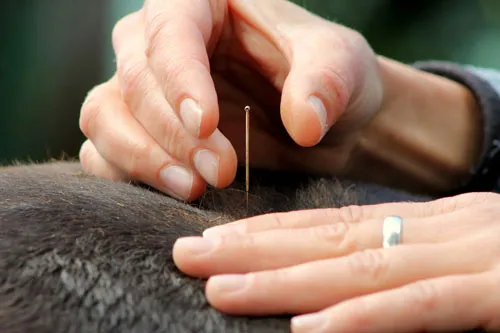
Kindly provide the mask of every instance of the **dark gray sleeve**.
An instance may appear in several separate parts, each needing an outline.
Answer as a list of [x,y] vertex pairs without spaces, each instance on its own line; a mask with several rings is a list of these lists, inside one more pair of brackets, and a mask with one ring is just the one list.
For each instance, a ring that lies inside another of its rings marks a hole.
[[479,162],[470,171],[470,175],[461,186],[453,191],[449,195],[468,192],[483,191],[500,191],[499,181],[500,177],[500,71],[469,66],[463,66],[447,62],[433,61],[426,62],[419,62],[413,65],[418,69],[448,78],[462,84],[472,91],[480,106],[482,114],[483,124],[483,146],[481,156]]

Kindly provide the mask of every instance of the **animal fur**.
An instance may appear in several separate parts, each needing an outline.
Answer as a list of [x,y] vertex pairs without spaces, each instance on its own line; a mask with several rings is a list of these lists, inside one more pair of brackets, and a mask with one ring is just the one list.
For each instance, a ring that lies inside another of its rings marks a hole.
[[[103,180],[84,174],[77,163],[54,162],[40,165],[19,165],[0,168],[0,333],[35,332],[168,332],[172,333],[197,332],[223,333],[228,332],[289,332],[289,317],[235,317],[222,314],[209,306],[204,295],[204,281],[183,275],[174,265],[171,252],[174,241],[180,236],[199,235],[206,227],[238,219],[246,215],[244,184],[239,178],[228,190],[209,190],[198,202],[191,204],[183,203],[143,186]],[[252,170],[252,178],[249,215],[300,209],[408,200],[419,201],[427,199],[378,187],[324,178],[313,178],[303,175]]]

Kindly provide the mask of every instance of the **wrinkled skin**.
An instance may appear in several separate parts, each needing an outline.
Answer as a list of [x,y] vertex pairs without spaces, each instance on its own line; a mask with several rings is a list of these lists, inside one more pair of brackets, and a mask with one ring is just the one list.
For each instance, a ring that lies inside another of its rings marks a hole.
[[[100,177],[116,180],[137,180],[176,197],[190,200],[198,198],[205,190],[207,183],[219,188],[228,186],[234,178],[237,164],[244,159],[244,106],[251,105],[251,162],[254,167],[336,175],[345,173],[363,127],[379,110],[384,94],[377,58],[368,44],[359,33],[319,17],[290,2],[282,0],[255,0],[249,1],[147,0],[139,11],[126,16],[116,24],[113,34],[113,44],[116,56],[117,70],[110,80],[94,88],[89,94],[81,109],[80,128],[88,139],[82,146],[80,157],[84,170]],[[200,151],[211,152],[213,159],[196,159]],[[177,176],[165,176],[168,166],[177,166]],[[199,106],[190,108],[184,103],[189,98]]]

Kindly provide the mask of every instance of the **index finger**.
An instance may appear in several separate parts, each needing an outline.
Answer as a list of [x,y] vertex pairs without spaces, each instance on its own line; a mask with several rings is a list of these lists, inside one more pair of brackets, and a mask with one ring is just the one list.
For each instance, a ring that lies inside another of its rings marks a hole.
[[212,1],[206,0],[147,0],[144,5],[145,37],[147,44],[146,56],[148,57],[148,63],[165,95],[168,102],[173,108],[190,134],[199,138],[205,138],[212,134],[217,127],[219,118],[218,103],[214,84],[210,72],[210,67],[207,49],[213,36],[215,18],[211,6]]

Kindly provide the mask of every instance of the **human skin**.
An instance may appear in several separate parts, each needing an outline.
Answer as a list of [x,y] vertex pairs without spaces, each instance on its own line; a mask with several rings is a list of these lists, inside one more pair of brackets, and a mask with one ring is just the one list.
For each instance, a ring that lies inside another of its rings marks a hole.
[[[359,33],[322,19],[286,1],[243,0],[199,2],[147,0],[142,10],[127,17],[116,26],[114,40],[118,71],[111,80],[93,90],[82,109],[81,129],[89,139],[81,149],[81,162],[86,171],[105,178],[142,181],[179,198],[191,200],[202,194],[207,182],[216,187],[226,187],[234,177],[238,155],[241,162],[243,143],[244,105],[252,105],[252,165],[274,169],[333,174],[407,188],[412,190],[441,193],[462,182],[478,158],[482,137],[480,112],[471,92],[459,84],[376,55]],[[206,236],[179,240],[174,248],[174,259],[181,270],[191,275],[211,276],[205,293],[213,306],[228,313],[316,313],[323,316],[299,317],[293,321],[293,332],[309,331],[307,318],[323,319],[325,332],[349,332],[370,329],[376,332],[466,328],[478,325],[497,330],[500,324],[495,312],[500,304],[494,293],[497,279],[497,194],[471,194],[422,204],[389,204],[380,209],[366,206],[337,210],[315,210],[254,217],[251,224],[262,229],[244,230],[241,238],[232,230],[229,237]],[[401,214],[404,221],[404,245],[388,250],[380,249],[380,224],[385,215]],[[426,268],[418,272],[398,258],[410,257]],[[250,281],[241,291],[231,292],[228,288]],[[347,249],[334,242],[348,236]],[[311,284],[311,280],[326,268],[328,272]],[[246,261],[249,249],[260,254]],[[288,290],[299,290],[292,299],[285,294]],[[182,103],[187,95],[196,101],[197,107],[191,102]],[[173,176],[164,168],[175,165]],[[332,234],[332,242],[320,240]],[[203,247],[206,254],[195,255]],[[382,315],[391,310],[392,318]]]
[[[205,230],[203,237],[186,237],[178,239],[173,250],[174,261],[183,272],[194,276],[209,277],[205,292],[211,305],[225,313],[243,315],[267,315],[285,313],[303,314],[292,319],[292,333],[319,332],[323,333],[352,332],[407,332],[464,331],[480,327],[493,332],[500,330],[499,264],[500,210],[500,195],[493,193],[470,193],[452,197],[420,203],[401,202],[376,205],[355,205],[334,209],[317,209],[261,215]],[[402,244],[386,249],[382,248],[382,220],[389,215],[398,215],[403,217]]]
[[226,187],[233,181],[237,163],[244,158],[244,106],[251,105],[251,166],[281,170],[292,170],[341,176],[430,193],[439,193],[453,187],[467,176],[470,166],[476,162],[481,144],[481,121],[475,100],[466,88],[458,84],[376,55],[360,34],[338,24],[327,21],[287,1],[281,0],[223,1],[147,0],[141,10],[126,17],[116,25],[113,36],[118,71],[109,81],[95,88],[89,95],[82,108],[80,126],[88,139],[81,148],[80,159],[87,172],[114,180],[138,180],[181,199],[190,200],[197,198],[205,191],[207,182],[216,187]]

